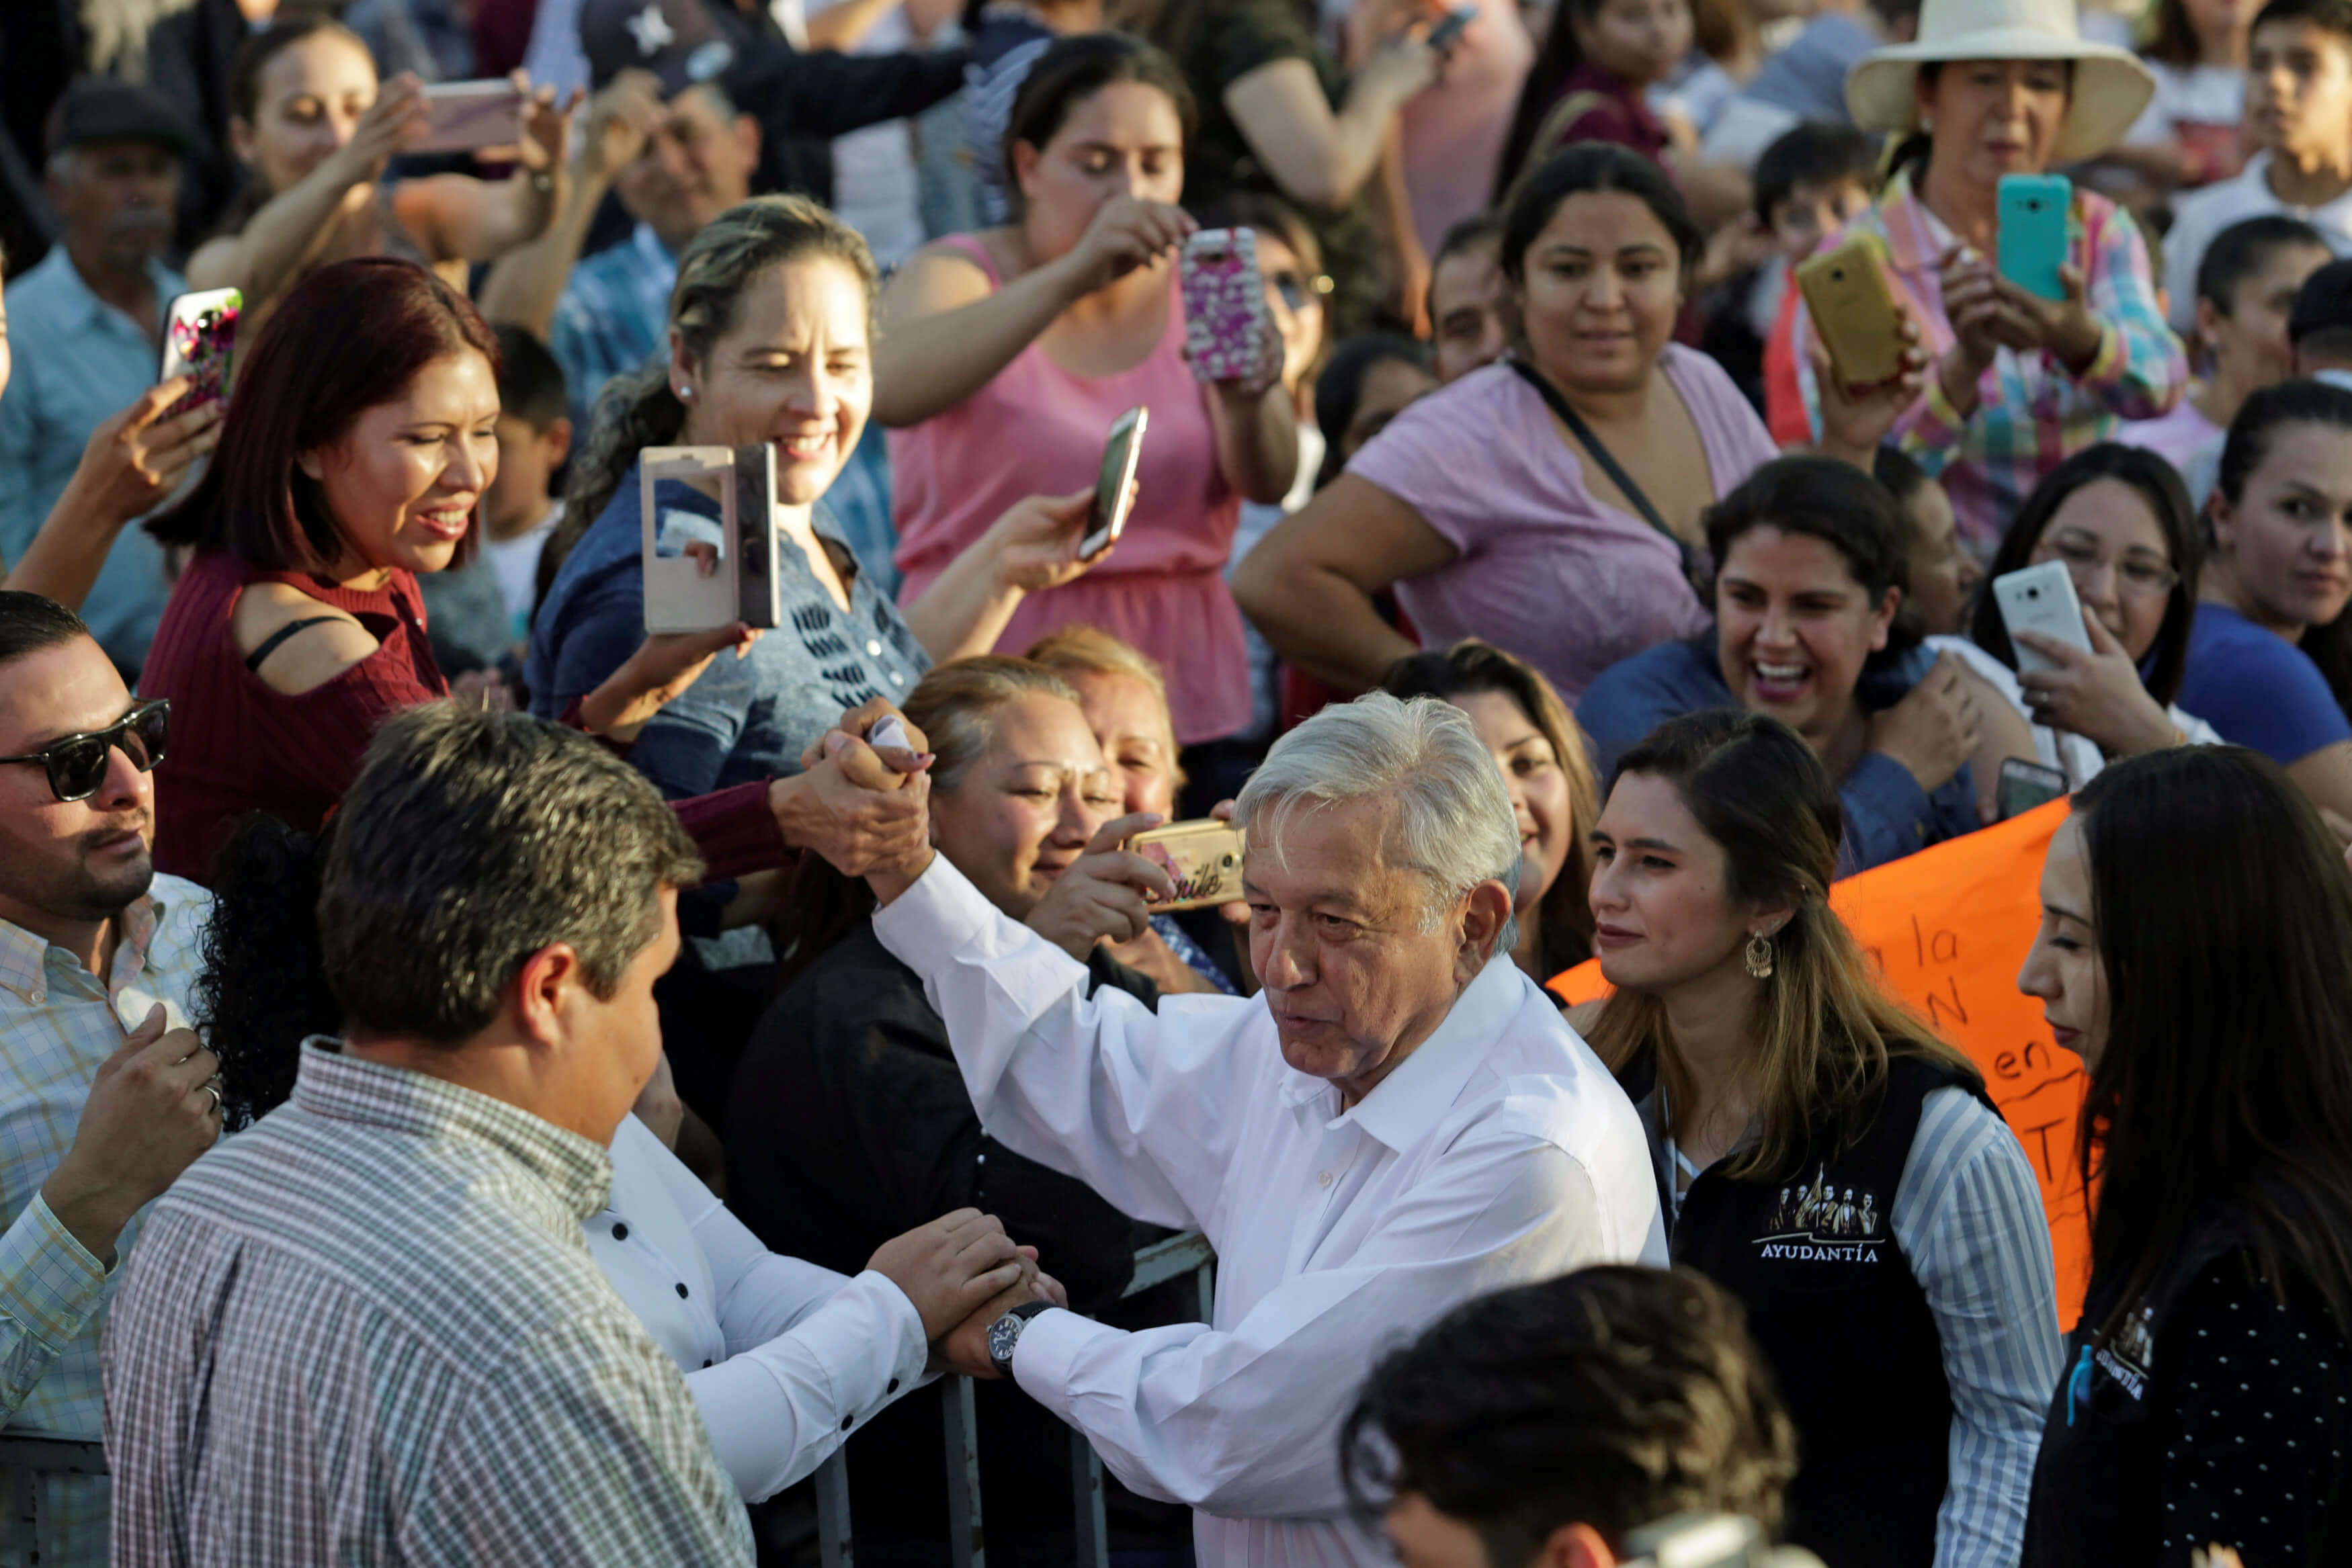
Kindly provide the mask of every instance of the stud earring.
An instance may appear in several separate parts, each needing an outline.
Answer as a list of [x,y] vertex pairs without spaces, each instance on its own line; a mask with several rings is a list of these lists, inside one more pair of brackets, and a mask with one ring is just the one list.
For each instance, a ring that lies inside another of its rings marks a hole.
[[691,386],[679,386],[676,391],[676,396],[682,402],[691,401],[693,394],[693,390]]
[[1743,960],[1748,975],[1759,980],[1770,977],[1775,970],[1775,956],[1771,941],[1764,932],[1753,932],[1744,950]]

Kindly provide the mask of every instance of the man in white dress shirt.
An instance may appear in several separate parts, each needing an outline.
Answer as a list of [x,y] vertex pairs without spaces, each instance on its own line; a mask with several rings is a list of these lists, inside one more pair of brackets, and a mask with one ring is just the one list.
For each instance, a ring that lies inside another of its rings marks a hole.
[[[961,1370],[1002,1373],[1088,1437],[1129,1488],[1193,1506],[1203,1568],[1384,1563],[1385,1548],[1349,1517],[1336,1460],[1338,1429],[1368,1363],[1467,1296],[1600,1263],[1667,1260],[1646,1149],[1633,1109],[1604,1068],[1509,957],[1520,841],[1501,775],[1464,716],[1447,704],[1376,695],[1321,713],[1280,741],[1239,799],[1253,959],[1266,987],[1259,998],[1164,997],[1156,1013],[1107,988],[1088,997],[1084,967],[995,909],[941,856],[873,873],[880,940],[924,977],[983,1123],[1013,1150],[1081,1178],[1139,1219],[1204,1230],[1220,1256],[1214,1322],[1129,1333],[1037,1302],[956,1332],[950,1349]],[[1072,873],[1099,879],[1140,930],[1146,895],[1167,896],[1165,873],[1116,845],[1150,819],[1107,827]]]

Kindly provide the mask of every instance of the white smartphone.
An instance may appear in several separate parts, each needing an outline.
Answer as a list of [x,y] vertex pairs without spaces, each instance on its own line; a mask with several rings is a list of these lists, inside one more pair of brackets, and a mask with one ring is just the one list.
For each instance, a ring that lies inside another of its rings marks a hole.
[[2088,653],[2093,650],[2084,623],[2082,608],[2065,563],[2053,559],[1995,578],[1990,585],[2011,638],[2018,672],[2026,673],[2053,668],[2053,662],[2017,641],[2019,632],[2032,632]]
[[709,631],[740,621],[756,628],[772,629],[781,623],[781,582],[774,567],[774,452],[764,443],[736,448],[719,446],[655,447],[645,450],[641,462],[642,552],[646,630],[661,633]]
[[428,117],[427,131],[405,150],[415,153],[465,152],[519,144],[522,138],[524,95],[504,78],[432,84],[425,89]]
[[1132,490],[1148,420],[1148,407],[1139,406],[1119,416],[1110,429],[1097,480],[1089,530],[1079,543],[1077,556],[1087,561],[1113,546],[1123,532],[1133,503]]

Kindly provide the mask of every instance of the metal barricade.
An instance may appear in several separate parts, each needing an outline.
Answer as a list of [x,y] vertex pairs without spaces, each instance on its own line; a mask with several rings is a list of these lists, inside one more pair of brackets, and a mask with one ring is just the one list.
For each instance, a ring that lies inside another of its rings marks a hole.
[[[958,1375],[942,1380],[950,1531],[950,1568],[984,1568],[985,1545],[972,1382]],[[1197,1283],[1201,1322],[1213,1321],[1215,1254],[1203,1235],[1189,1231],[1139,1251],[1126,1297],[1191,1273]],[[1101,1461],[1084,1435],[1071,1433],[1076,1568],[1108,1568],[1108,1542]],[[845,1444],[820,1467],[814,1477],[822,1568],[848,1568],[854,1559]]]
[[56,1561],[55,1542],[49,1535],[40,1477],[48,1474],[108,1475],[103,1442],[29,1433],[0,1433],[0,1519],[5,1519],[5,1531],[0,1531],[0,1546],[13,1539],[28,1543],[27,1564],[43,1564]]

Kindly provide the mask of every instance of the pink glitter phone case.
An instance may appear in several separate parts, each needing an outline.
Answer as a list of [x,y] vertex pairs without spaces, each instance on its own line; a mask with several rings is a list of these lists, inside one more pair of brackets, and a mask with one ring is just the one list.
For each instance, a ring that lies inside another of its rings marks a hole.
[[1206,382],[1242,380],[1257,371],[1270,328],[1253,233],[1246,229],[1201,230],[1186,244],[1180,265],[1186,319],[1186,340],[1195,378]]

